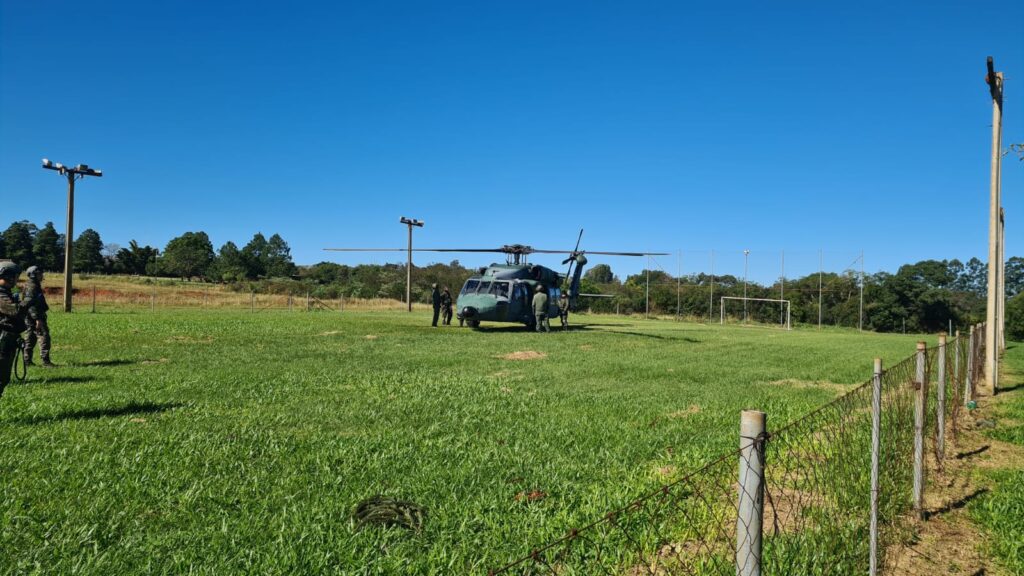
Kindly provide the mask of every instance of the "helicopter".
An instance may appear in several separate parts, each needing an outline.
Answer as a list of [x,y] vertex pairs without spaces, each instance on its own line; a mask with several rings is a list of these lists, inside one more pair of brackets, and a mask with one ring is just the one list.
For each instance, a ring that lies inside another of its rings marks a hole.
[[[421,252],[500,253],[506,256],[505,264],[495,263],[481,268],[466,280],[456,299],[456,313],[460,326],[479,327],[481,322],[516,323],[533,328],[536,321],[532,307],[532,299],[538,288],[549,295],[548,317],[556,317],[563,287],[568,279],[567,294],[570,311],[576,311],[579,297],[587,295],[580,293],[579,288],[584,266],[588,263],[587,254],[598,255],[640,257],[662,255],[667,253],[588,251],[578,249],[584,231],[581,230],[574,250],[544,250],[521,244],[504,245],[496,248],[417,248],[410,251]],[[561,263],[569,266],[564,274],[547,267],[530,263],[528,257],[533,254],[564,254],[568,256]],[[364,248],[326,248],[330,251],[407,251],[400,249]]]

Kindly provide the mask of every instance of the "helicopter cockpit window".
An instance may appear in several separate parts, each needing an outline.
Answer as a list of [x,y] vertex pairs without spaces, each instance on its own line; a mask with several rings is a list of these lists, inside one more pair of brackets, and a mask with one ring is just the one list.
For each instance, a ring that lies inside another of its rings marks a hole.
[[509,296],[509,282],[494,282],[491,287],[490,294],[494,295],[499,298],[507,299]]
[[489,292],[491,285],[491,281],[481,281],[477,292],[481,294],[485,294]]
[[463,288],[461,293],[466,294],[475,292],[479,284],[478,280],[471,279],[466,282]]

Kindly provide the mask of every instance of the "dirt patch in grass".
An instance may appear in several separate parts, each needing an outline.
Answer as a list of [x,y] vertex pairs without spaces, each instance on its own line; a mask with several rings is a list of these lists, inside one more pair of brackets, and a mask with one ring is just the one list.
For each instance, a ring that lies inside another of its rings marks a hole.
[[699,405],[693,404],[686,408],[678,410],[668,414],[668,418],[672,418],[676,419],[681,418],[685,418],[698,413],[701,412],[701,408]]
[[337,330],[333,330],[331,331],[326,331],[318,334],[318,336],[330,336],[338,334],[339,334],[343,331]]
[[584,344],[579,346],[579,349],[584,351],[588,351],[593,349],[593,346],[588,344]]
[[185,343],[192,344],[197,343],[208,344],[213,342],[214,338],[211,336],[195,337],[180,335],[176,335],[167,340],[168,343]]
[[962,415],[960,434],[953,440],[950,428],[947,432],[947,456],[940,471],[933,454],[929,453],[926,462],[926,486],[924,504],[926,521],[912,515],[905,520],[914,536],[910,541],[891,546],[886,550],[885,573],[919,576],[934,576],[938,574],[1005,574],[985,552],[982,544],[986,538],[979,526],[970,520],[969,503],[994,489],[988,475],[976,473],[980,469],[1018,469],[1024,460],[1024,447],[998,441],[983,435],[985,428],[979,425],[1000,397],[979,397],[979,409]]
[[798,389],[817,389],[828,390],[834,392],[845,392],[850,387],[826,381],[811,381],[795,379],[783,379],[766,383],[770,386],[777,386]]
[[153,360],[153,359],[147,360],[143,360],[140,364],[147,365],[152,365],[161,364],[169,362],[169,358],[161,358]]
[[532,351],[517,351],[500,356],[498,357],[502,359],[515,361],[538,360],[546,358],[547,354],[542,352]]
[[541,500],[548,496],[545,492],[538,490],[533,490],[529,491],[522,491],[517,493],[514,498],[518,502],[533,502]]
[[379,338],[379,336],[375,335],[366,335],[365,338],[367,340],[375,340]]

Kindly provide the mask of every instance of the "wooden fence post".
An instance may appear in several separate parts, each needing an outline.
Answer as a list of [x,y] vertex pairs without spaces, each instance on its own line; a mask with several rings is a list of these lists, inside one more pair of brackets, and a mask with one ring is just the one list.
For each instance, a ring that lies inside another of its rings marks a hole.
[[736,576],[761,576],[761,562],[764,501],[764,473],[766,414],[760,411],[746,410],[741,413],[739,473],[739,492],[737,526],[736,567]]
[[91,312],[94,313],[96,312],[96,298],[97,294],[95,285],[92,288],[92,307]]

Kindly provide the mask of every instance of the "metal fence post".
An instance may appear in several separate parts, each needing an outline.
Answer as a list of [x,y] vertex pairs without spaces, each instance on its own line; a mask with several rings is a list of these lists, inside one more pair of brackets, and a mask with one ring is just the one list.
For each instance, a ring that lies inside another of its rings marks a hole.
[[926,367],[926,342],[918,342],[916,348],[916,376],[913,385],[915,389],[914,412],[913,498],[913,509],[923,520],[924,456],[924,444],[925,410],[927,394]]
[[947,377],[946,372],[946,355],[948,342],[946,333],[940,333],[937,363],[938,379],[937,384],[936,435],[936,454],[939,467],[941,468],[945,453],[945,424],[946,390]]
[[736,572],[737,576],[761,576],[762,529],[764,502],[764,471],[766,414],[760,411],[744,410],[741,414],[740,439],[738,516],[737,521]]
[[875,357],[874,362],[872,385],[873,390],[872,403],[871,476],[870,557],[869,576],[877,576],[878,519],[879,472],[881,409],[882,360]]

